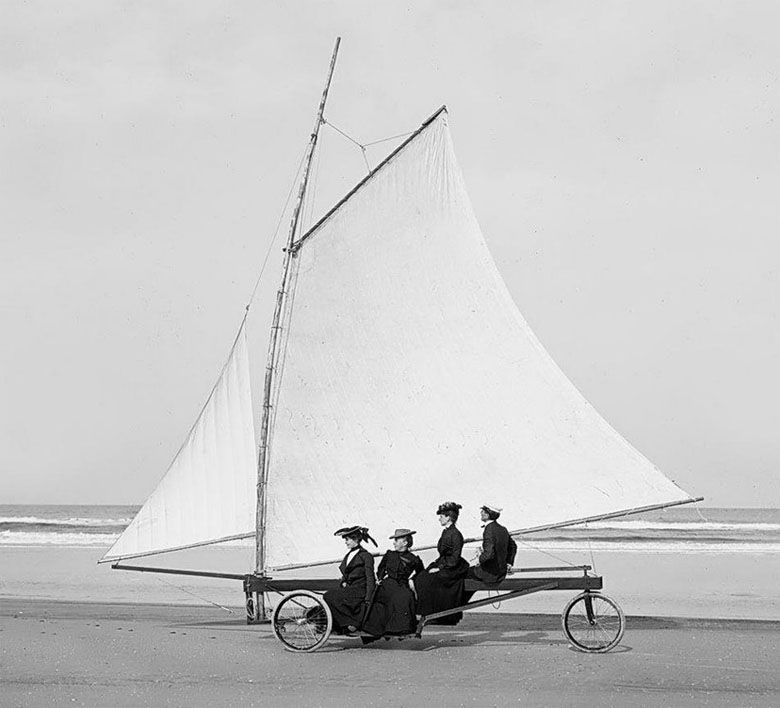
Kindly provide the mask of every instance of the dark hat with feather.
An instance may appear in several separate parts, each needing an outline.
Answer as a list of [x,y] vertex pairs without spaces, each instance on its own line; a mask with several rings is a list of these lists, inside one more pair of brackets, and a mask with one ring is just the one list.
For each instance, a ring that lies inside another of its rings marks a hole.
[[375,540],[369,535],[369,528],[358,525],[353,526],[343,527],[334,532],[334,536],[339,536],[345,538],[349,537],[364,542],[370,541],[374,546],[378,546]]

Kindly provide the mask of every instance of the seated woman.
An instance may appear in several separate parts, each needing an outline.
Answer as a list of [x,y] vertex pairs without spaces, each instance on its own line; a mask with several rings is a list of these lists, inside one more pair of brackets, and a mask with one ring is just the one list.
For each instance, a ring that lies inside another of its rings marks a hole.
[[396,530],[389,538],[393,540],[394,550],[388,551],[381,560],[377,572],[378,584],[368,617],[363,626],[364,631],[376,638],[385,635],[404,635],[413,633],[416,629],[415,598],[409,583],[411,576],[423,571],[423,564],[419,557],[409,551],[413,543],[413,535],[417,532],[409,529],[402,528]]
[[[462,506],[453,502],[445,502],[438,507],[437,512],[440,524],[444,527],[437,548],[440,556],[429,565],[427,571],[416,575],[415,586],[417,590],[417,614],[428,615],[453,608],[463,604],[464,588],[464,579],[468,571],[469,565],[461,555],[464,541],[463,536],[455,525]],[[438,624],[456,625],[462,618],[462,613],[456,613],[435,620],[431,623]]]
[[326,592],[323,597],[330,609],[333,617],[333,632],[349,635],[360,628],[365,618],[365,614],[374,591],[375,584],[374,573],[374,560],[372,554],[361,546],[361,542],[370,541],[376,546],[376,542],[371,538],[366,527],[354,526],[339,529],[333,534],[343,538],[348,550],[340,565],[341,579],[340,587]]

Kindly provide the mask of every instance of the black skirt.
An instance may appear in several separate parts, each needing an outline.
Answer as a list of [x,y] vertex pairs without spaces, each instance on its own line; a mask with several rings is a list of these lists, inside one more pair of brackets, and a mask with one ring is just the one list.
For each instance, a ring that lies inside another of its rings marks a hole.
[[416,629],[415,602],[414,594],[408,586],[388,577],[377,588],[373,603],[367,619],[363,628],[367,633],[377,637],[385,635],[404,635],[413,633]]
[[[417,613],[421,615],[429,615],[456,607],[464,604],[464,598],[465,576],[468,571],[468,564],[462,557],[456,567],[452,568],[445,567],[436,573],[430,573],[433,564],[425,571],[417,574],[414,579],[415,587],[417,591]],[[429,624],[448,625],[456,625],[462,618],[462,613],[458,612],[432,621]]]
[[364,615],[366,589],[364,584],[356,584],[351,586],[341,587],[325,592],[323,598],[330,609],[333,617],[333,630],[338,633],[344,631],[349,625],[359,628]]

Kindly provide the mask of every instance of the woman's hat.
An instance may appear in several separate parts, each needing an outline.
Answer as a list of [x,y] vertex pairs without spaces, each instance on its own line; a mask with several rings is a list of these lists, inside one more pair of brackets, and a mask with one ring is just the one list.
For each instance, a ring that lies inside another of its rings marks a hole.
[[396,528],[394,534],[389,537],[389,539],[395,539],[407,536],[415,535],[416,531],[404,528]]
[[440,504],[436,512],[438,514],[445,514],[449,512],[454,512],[456,515],[463,506],[451,501],[447,501]]
[[355,535],[360,534],[363,530],[367,531],[369,529],[356,525],[352,526],[340,528],[334,532],[335,537],[336,536],[344,537],[350,535]]
[[334,535],[342,537],[355,536],[364,542],[370,541],[374,546],[378,546],[375,540],[368,534],[369,528],[358,525],[345,527],[339,529],[334,532]]

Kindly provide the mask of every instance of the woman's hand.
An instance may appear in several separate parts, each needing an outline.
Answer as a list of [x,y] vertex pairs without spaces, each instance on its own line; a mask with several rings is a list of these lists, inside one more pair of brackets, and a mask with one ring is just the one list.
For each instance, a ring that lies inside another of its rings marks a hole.
[[436,567],[432,568],[427,572],[432,573],[438,573],[440,570],[440,568]]

